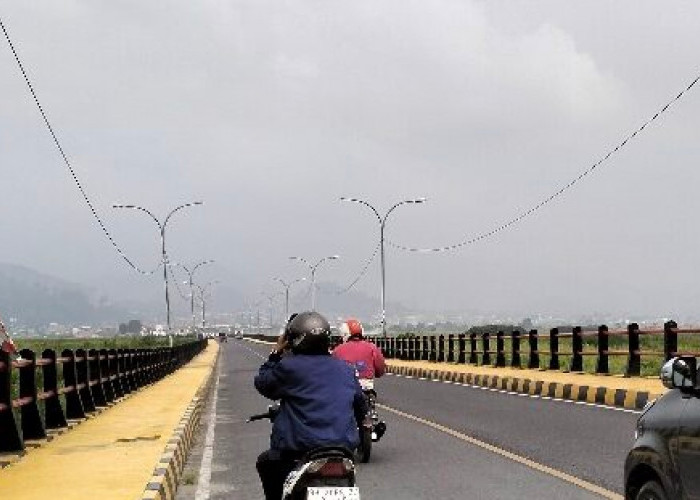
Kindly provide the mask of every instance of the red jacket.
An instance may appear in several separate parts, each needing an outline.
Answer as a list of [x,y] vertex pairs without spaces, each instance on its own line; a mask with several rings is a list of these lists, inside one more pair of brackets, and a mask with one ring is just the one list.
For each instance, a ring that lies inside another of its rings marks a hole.
[[369,379],[381,377],[385,372],[385,360],[379,348],[372,343],[364,340],[355,340],[351,338],[346,342],[336,347],[333,351],[333,356],[345,361],[357,370],[360,378],[365,378]]

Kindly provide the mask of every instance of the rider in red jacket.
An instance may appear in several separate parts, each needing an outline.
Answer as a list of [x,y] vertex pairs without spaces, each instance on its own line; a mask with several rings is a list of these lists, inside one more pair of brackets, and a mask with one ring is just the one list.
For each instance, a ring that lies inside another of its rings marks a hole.
[[340,327],[341,332],[347,340],[333,350],[333,356],[344,361],[354,368],[358,376],[360,385],[367,398],[369,407],[368,420],[372,422],[371,437],[372,441],[379,441],[386,431],[386,423],[380,419],[376,412],[375,402],[377,395],[374,386],[374,379],[383,376],[386,370],[385,360],[381,351],[376,345],[363,339],[363,327],[356,319],[348,319]]
[[346,342],[336,347],[333,351],[333,356],[343,360],[354,367],[357,371],[360,379],[371,380],[382,376],[385,372],[386,367],[384,358],[379,348],[374,344],[363,339],[363,328],[359,321],[355,319],[349,319],[340,326],[341,333],[348,337]]

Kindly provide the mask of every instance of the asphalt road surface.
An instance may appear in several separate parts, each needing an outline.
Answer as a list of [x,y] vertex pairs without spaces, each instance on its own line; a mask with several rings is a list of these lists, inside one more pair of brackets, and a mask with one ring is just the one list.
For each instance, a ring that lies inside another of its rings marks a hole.
[[[371,463],[358,466],[358,482],[363,500],[422,499],[576,499],[601,498],[601,493],[621,494],[622,490],[622,471],[625,454],[631,444],[636,414],[546,399],[520,396],[458,385],[388,375],[377,382],[380,403],[386,406],[379,411],[388,425],[387,435],[373,449]],[[198,442],[184,478],[190,478],[180,488],[177,498],[257,500],[263,497],[255,467],[256,456],[269,446],[270,423],[266,421],[245,423],[247,416],[265,411],[269,402],[255,391],[252,380],[270,347],[239,340],[231,340],[223,345],[218,382],[203,419]]]

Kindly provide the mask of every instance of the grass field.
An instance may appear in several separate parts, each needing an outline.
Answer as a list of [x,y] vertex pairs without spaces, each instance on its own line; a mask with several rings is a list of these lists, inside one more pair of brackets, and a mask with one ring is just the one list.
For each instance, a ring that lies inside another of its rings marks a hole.
[[[168,337],[144,336],[118,336],[120,337],[102,338],[92,338],[88,339],[78,338],[36,339],[29,339],[15,338],[14,340],[18,349],[29,349],[34,351],[38,355],[45,349],[53,349],[59,352],[64,349],[96,349],[145,348],[168,347],[169,343]],[[174,345],[178,345],[196,340],[196,336],[174,336],[173,341]]]

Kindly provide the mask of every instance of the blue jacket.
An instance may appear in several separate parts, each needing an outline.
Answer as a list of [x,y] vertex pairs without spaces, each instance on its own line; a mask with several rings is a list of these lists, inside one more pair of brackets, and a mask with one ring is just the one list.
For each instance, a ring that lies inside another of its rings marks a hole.
[[271,450],[307,451],[319,446],[340,445],[353,449],[359,445],[359,436],[357,418],[361,420],[367,411],[365,398],[354,372],[346,363],[329,355],[291,355],[281,359],[276,355],[271,355],[267,362],[262,365],[254,381],[256,389],[268,399],[280,400],[280,413],[274,420],[271,438]]

